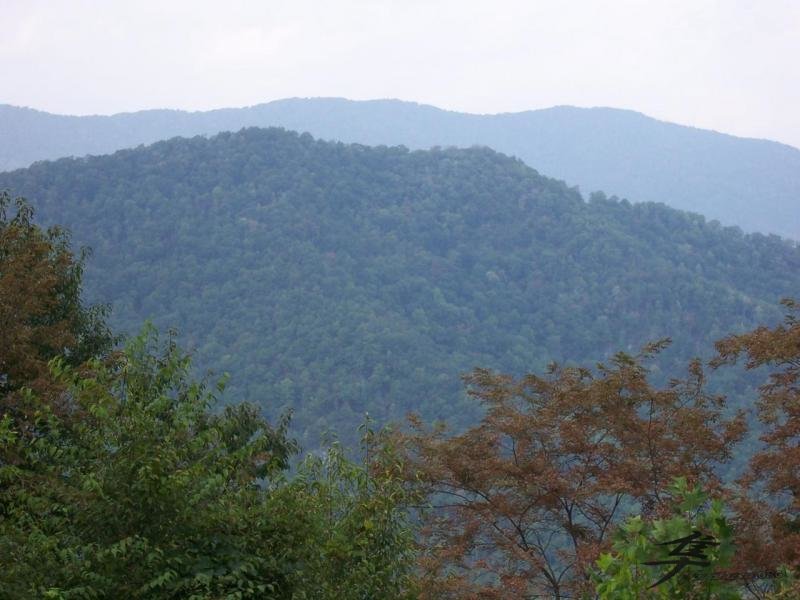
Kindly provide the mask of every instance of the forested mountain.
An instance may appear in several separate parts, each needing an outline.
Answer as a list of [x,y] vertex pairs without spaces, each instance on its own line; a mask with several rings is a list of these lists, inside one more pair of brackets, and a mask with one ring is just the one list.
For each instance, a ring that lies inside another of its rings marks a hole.
[[716,338],[781,318],[778,300],[800,290],[800,248],[776,236],[750,235],[659,204],[632,204],[596,193],[586,202],[575,189],[540,175],[520,161],[484,148],[421,151],[326,142],[278,129],[247,129],[210,138],[175,139],[107,156],[38,163],[27,169],[0,174],[0,186],[30,199],[42,224],[60,223],[72,230],[74,242],[95,249],[84,276],[90,300],[113,302],[113,323],[119,331],[136,332],[145,318],[180,330],[182,343],[194,349],[198,363],[232,372],[228,398],[262,402],[270,416],[292,407],[305,444],[314,444],[325,427],[351,432],[366,410],[378,419],[400,418],[411,409],[463,425],[476,415],[475,401],[465,398],[459,376],[476,365],[512,373],[542,370],[550,360],[592,363],[620,349],[635,352],[646,342],[669,335],[675,339],[662,364],[684,366],[690,356],[710,353]]
[[388,100],[359,102],[337,99],[288,99],[246,108],[191,113],[171,110],[153,110],[110,116],[61,116],[5,105],[0,107],[0,170],[26,166],[36,160],[104,153],[172,137],[232,131],[248,126],[280,126],[299,131],[307,131],[320,138],[368,144],[405,145],[413,149],[441,146],[484,145],[519,158],[540,171],[579,186],[585,192],[601,189],[638,201],[657,201],[749,230],[800,238],[800,149],[768,141],[741,138],[659,121],[634,112],[604,108],[585,109],[561,107],[510,114],[478,115],[451,112],[412,103]]

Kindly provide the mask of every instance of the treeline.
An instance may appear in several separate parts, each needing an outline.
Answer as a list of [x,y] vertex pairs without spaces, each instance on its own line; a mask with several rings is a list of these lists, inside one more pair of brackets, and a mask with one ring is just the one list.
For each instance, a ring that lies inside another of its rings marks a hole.
[[[655,379],[664,382],[694,356],[709,356],[715,339],[781,319],[778,301],[800,289],[800,249],[785,240],[726,229],[697,216],[654,204],[632,204],[595,193],[586,203],[576,191],[540,175],[520,162],[485,149],[410,152],[406,149],[326,143],[285,131],[250,129],[211,138],[177,139],[108,156],[44,163],[0,176],[0,184],[32,199],[41,222],[69,226],[77,243],[93,247],[96,256],[86,266],[87,298],[115,305],[111,322],[118,333],[134,334],[148,318],[160,328],[177,327],[202,372],[211,367],[232,375],[227,398],[259,401],[270,418],[294,410],[293,429],[307,448],[318,444],[320,433],[330,429],[353,442],[352,430],[367,411],[380,422],[401,419],[411,410],[427,419],[442,418],[461,428],[472,425],[482,412],[465,394],[458,377],[478,365],[515,375],[544,370],[551,361],[593,365],[621,349],[634,355],[648,341],[670,336],[673,341],[653,366]],[[732,370],[715,378],[737,405],[744,405],[754,395],[753,381]]]
[[217,396],[225,386],[192,379],[189,360],[169,335],[162,341],[151,325],[119,351],[105,321],[105,309],[86,305],[81,295],[82,257],[73,255],[64,231],[36,227],[28,204],[0,195],[0,571],[0,598],[115,598],[446,599],[601,598],[606,599],[797,598],[800,560],[800,323],[797,304],[786,300],[784,324],[721,339],[710,367],[716,370],[745,357],[747,368],[771,367],[772,373],[759,398],[764,447],[751,458],[749,471],[734,485],[724,485],[716,474],[734,455],[747,427],[742,414],[729,414],[724,398],[707,393],[703,363],[690,362],[686,375],[660,387],[650,383],[646,363],[665,343],[647,345],[639,356],[618,353],[610,363],[593,370],[566,366],[518,378],[479,368],[465,379],[471,395],[487,408],[479,424],[453,436],[414,417],[412,430],[377,432],[364,425],[362,463],[349,461],[338,445],[302,458],[293,470],[288,467],[298,448],[286,433],[286,419],[271,425],[252,404],[218,405]]

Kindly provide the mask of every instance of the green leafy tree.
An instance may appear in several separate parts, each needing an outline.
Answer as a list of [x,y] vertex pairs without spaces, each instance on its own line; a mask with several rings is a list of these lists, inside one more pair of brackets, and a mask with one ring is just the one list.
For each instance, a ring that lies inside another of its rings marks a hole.
[[310,520],[309,538],[311,549],[306,556],[307,565],[305,571],[298,571],[295,583],[299,597],[320,600],[402,599],[416,597],[414,567],[416,559],[413,528],[406,507],[412,500],[405,488],[401,465],[390,446],[366,440],[370,446],[369,469],[348,460],[341,445],[335,444],[320,456],[311,454],[299,465],[297,477],[275,497],[277,502],[295,503]]
[[113,368],[95,361],[80,372],[57,358],[51,364],[53,375],[82,419],[58,413],[28,388],[21,395],[34,419],[33,432],[24,437],[14,416],[6,413],[0,421],[0,456],[16,455],[17,461],[0,465],[0,598],[281,598],[312,599],[402,597],[410,589],[411,537],[404,519],[402,488],[390,462],[374,459],[372,470],[349,463],[336,447],[321,459],[307,458],[293,478],[286,471],[295,446],[285,435],[286,420],[272,428],[254,407],[244,404],[215,411],[217,389],[189,378],[190,362],[170,338],[162,345],[151,327],[131,341]]
[[598,568],[595,574],[597,595],[602,600],[657,600],[665,599],[698,600],[702,599],[735,600],[742,598],[738,586],[715,578],[720,569],[728,566],[734,552],[732,529],[728,523],[722,501],[712,500],[700,488],[690,488],[685,479],[677,478],[670,489],[673,502],[673,515],[648,522],[640,516],[631,517],[615,531],[612,552],[602,554],[596,563]]
[[2,588],[12,597],[161,597],[186,596],[212,597],[237,592],[246,597],[284,589],[288,565],[272,552],[289,529],[278,514],[264,518],[258,491],[285,467],[293,447],[280,430],[272,429],[251,406],[241,405],[213,415],[214,395],[205,385],[188,380],[189,361],[169,339],[162,355],[153,352],[158,340],[150,329],[129,344],[116,371],[94,362],[91,375],[81,374],[58,359],[52,364],[54,375],[83,417],[77,421],[54,414],[46,403],[29,391],[24,397],[37,417],[34,443],[25,442],[13,420],[5,418],[4,454],[10,448],[20,459],[17,466],[4,468],[2,502],[4,517],[0,532],[3,565]]

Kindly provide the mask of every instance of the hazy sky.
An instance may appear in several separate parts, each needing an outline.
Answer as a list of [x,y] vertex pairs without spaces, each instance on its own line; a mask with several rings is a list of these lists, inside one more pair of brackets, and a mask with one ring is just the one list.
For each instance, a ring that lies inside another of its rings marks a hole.
[[264,0],[240,1],[172,0],[116,2],[111,0],[0,0],[0,102],[71,114],[110,113],[160,107],[195,109],[249,105],[286,97],[339,96],[356,99],[401,98],[461,111],[486,113],[527,110],[561,104],[630,108],[666,120],[747,136],[774,139],[800,147],[800,0],[499,0],[480,2],[465,0]]

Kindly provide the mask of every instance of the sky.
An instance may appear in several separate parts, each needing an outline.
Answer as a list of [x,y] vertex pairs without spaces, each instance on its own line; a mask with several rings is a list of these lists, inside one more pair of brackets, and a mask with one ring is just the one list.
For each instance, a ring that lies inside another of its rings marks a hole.
[[250,105],[288,97],[398,98],[473,113],[515,112],[558,105],[603,106],[632,109],[660,119],[742,136],[774,139],[800,148],[800,0],[490,0],[290,0],[215,1],[203,0],[0,0],[3,37],[0,47],[0,102],[64,114],[108,114],[152,108],[206,109]]

